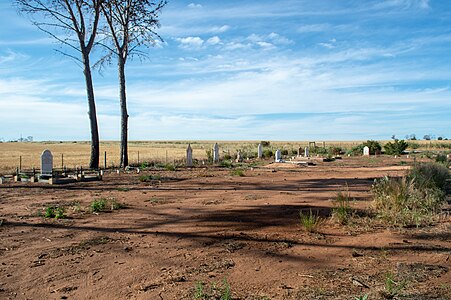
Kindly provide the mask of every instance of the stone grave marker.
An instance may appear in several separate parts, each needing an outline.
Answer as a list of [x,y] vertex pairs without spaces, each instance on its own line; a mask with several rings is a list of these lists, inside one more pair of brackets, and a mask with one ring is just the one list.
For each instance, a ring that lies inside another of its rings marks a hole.
[[368,146],[365,146],[363,149],[363,155],[365,156],[369,156],[370,155],[370,151]]
[[53,170],[53,156],[50,150],[44,150],[41,155],[41,176],[52,176]]
[[309,157],[309,147],[305,147],[304,150],[304,157]]
[[213,149],[213,161],[214,163],[219,162],[219,145],[216,143],[215,142]]
[[237,154],[236,162],[242,162],[243,160],[242,153],[241,155],[240,151],[238,151]]
[[193,152],[191,147],[189,143],[187,150],[186,151],[187,155],[186,162],[186,164],[187,167],[191,167],[193,166],[193,162],[192,153]]
[[280,162],[282,161],[282,157],[281,152],[278,148],[275,153],[275,162]]
[[261,144],[259,144],[258,147],[258,158],[261,159],[263,155],[263,148]]

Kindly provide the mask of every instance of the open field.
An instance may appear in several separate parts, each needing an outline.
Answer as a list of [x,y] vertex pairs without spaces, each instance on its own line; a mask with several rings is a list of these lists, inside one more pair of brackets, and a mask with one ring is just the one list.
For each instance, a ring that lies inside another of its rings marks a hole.
[[[348,157],[328,163],[318,161],[316,166],[299,166],[266,162],[254,167],[242,166],[244,176],[234,176],[233,170],[213,166],[171,171],[152,168],[137,174],[107,173],[102,182],[88,182],[54,186],[44,184],[13,182],[0,185],[0,299],[208,299],[220,299],[230,287],[231,299],[346,299],[367,295],[369,300],[394,298],[415,300],[428,299],[451,299],[451,224],[449,203],[433,226],[417,228],[389,228],[371,214],[372,203],[370,189],[376,177],[403,175],[413,162],[413,158],[373,157]],[[355,214],[347,225],[341,225],[331,216],[338,191],[349,192]],[[311,210],[322,218],[315,233],[307,232],[300,224],[299,213]],[[125,208],[92,213],[93,201],[124,204]],[[40,216],[50,206],[65,207],[66,219],[57,219]],[[69,144],[57,145],[51,151],[70,150]],[[142,183],[139,176],[147,176],[152,179]],[[180,143],[180,154],[186,146]]]
[[[55,168],[61,168],[62,162],[67,168],[84,167],[88,167],[90,152],[90,144],[87,142],[44,142],[22,143],[13,142],[15,143],[0,143],[0,174],[11,174],[19,165],[20,157],[22,157],[22,168],[27,169],[36,168],[40,168],[40,156],[43,150],[47,149],[51,150],[54,156],[54,164]],[[139,162],[148,161],[155,161],[172,163],[175,161],[183,161],[185,158],[187,145],[190,143],[193,149],[193,158],[202,160],[207,158],[206,150],[211,148],[215,141],[133,141],[129,143],[129,159],[130,163],[138,163],[138,152],[139,154]],[[107,152],[107,167],[117,166],[119,163],[119,142],[101,142],[100,147],[100,166],[104,168],[104,153]],[[234,155],[238,149],[255,151],[259,141],[218,141],[220,147],[221,155],[227,153]],[[451,141],[414,141],[418,146],[417,150],[451,150]],[[269,149],[285,149],[294,151],[301,147],[308,146],[309,141],[279,141],[277,142],[271,141]],[[316,141],[317,147],[339,147],[347,150],[361,143],[363,141]],[[438,148],[437,145],[447,146],[447,148]],[[382,144],[386,143],[382,140]]]

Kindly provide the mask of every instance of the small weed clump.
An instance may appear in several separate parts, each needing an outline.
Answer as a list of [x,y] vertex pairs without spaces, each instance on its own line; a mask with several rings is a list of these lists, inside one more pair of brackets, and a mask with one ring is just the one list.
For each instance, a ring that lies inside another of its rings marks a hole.
[[113,198],[109,199],[104,198],[100,198],[91,202],[90,206],[90,210],[93,214],[94,213],[117,210],[125,208],[126,206],[122,203],[117,202],[117,200]]
[[337,219],[340,224],[344,225],[348,224],[350,219],[352,216],[352,210],[350,206],[350,196],[349,191],[340,191],[337,195],[336,199],[334,202],[334,206],[335,206],[332,210],[332,216]]
[[94,213],[104,211],[107,205],[107,201],[105,198],[102,198],[95,200],[91,202],[90,207],[90,211]]
[[44,212],[44,217],[47,218],[63,219],[66,218],[65,212],[65,208],[63,207],[58,206],[58,207],[49,206],[48,208],[47,206]]
[[233,166],[233,164],[231,160],[223,160],[220,162],[220,166],[226,168],[232,168]]
[[200,282],[201,281],[196,282],[194,294],[194,299],[199,300],[215,299],[226,300],[232,300],[232,294],[230,285],[225,278],[219,287],[214,281],[210,286],[204,286],[204,283]]
[[403,291],[406,287],[407,283],[405,280],[401,281],[397,281],[395,280],[395,276],[391,273],[390,272],[386,274],[385,279],[385,289],[381,292],[383,297],[386,299],[394,299],[398,296],[401,295],[402,289]]
[[231,170],[231,175],[234,176],[244,177],[245,175],[243,170],[241,169],[236,169],[232,171]]
[[449,172],[446,167],[432,163],[428,163],[414,166],[407,176],[400,178],[394,178],[384,177],[375,181],[372,187],[372,191],[376,209],[380,217],[385,220],[390,224],[400,226],[421,226],[431,224],[435,217],[440,211],[442,205],[445,199],[445,187],[446,181],[449,176]]
[[317,228],[318,228],[322,221],[318,214],[314,215],[311,209],[310,209],[308,214],[303,212],[301,209],[300,214],[300,223],[303,228],[308,232],[313,233],[313,232],[317,232]]
[[157,174],[158,175],[142,175],[139,177],[139,181],[142,182],[148,182],[157,181],[161,180],[161,175]]

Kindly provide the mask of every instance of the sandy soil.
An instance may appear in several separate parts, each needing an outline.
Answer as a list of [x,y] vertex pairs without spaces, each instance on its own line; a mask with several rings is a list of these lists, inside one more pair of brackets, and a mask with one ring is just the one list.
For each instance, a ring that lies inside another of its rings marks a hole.
[[[386,228],[373,217],[366,216],[371,204],[370,189],[374,179],[386,175],[399,176],[407,169],[399,160],[382,158],[347,158],[309,167],[284,164],[272,164],[245,170],[245,177],[232,176],[230,170],[216,167],[172,171],[152,170],[137,174],[107,174],[102,181],[49,186],[41,183],[7,183],[0,186],[0,299],[194,299],[196,282],[203,282],[206,294],[214,283],[219,289],[225,279],[230,286],[233,299],[349,299],[368,294],[370,299],[383,299],[387,274],[392,273],[397,283],[404,283],[398,294],[399,299],[451,299],[451,220],[446,213],[436,225],[424,228]],[[349,190],[357,216],[346,227],[329,218],[338,191]],[[310,209],[325,217],[317,233],[308,233],[299,225],[299,212]],[[89,212],[90,202],[101,197],[125,204],[127,208],[96,214]],[[59,220],[38,217],[38,212],[51,205],[65,206],[68,218]],[[140,182],[139,177],[144,174],[161,176],[160,180]]]

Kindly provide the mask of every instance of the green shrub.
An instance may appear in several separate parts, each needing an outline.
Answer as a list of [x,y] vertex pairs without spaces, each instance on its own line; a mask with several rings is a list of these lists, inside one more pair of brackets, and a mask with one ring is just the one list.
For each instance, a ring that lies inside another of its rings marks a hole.
[[51,207],[47,207],[44,212],[44,216],[45,218],[49,218],[62,219],[66,217],[65,212],[65,208],[63,207],[55,207],[49,206]]
[[388,142],[388,143],[384,145],[385,153],[389,155],[400,155],[407,149],[408,145],[404,140],[398,140],[396,139],[392,142]]
[[95,200],[91,202],[90,207],[90,211],[93,212],[100,212],[104,210],[105,210],[107,204],[107,200],[103,198],[102,198]]
[[142,182],[149,182],[157,180],[161,180],[161,175],[157,174],[158,175],[142,175],[139,177],[139,181]]
[[328,150],[328,154],[330,155],[337,156],[335,155],[340,155],[343,151],[344,150],[340,147],[335,146],[333,147],[329,147]]
[[233,166],[233,165],[232,161],[228,160],[224,160],[220,162],[220,166],[223,167],[228,168],[232,168]]
[[269,149],[265,149],[262,154],[263,154],[263,157],[266,158],[270,158],[274,155],[273,151],[272,151]]
[[318,227],[322,221],[318,214],[314,215],[311,209],[310,208],[309,213],[310,214],[304,213],[303,213],[301,209],[300,214],[300,223],[301,225],[306,231],[311,232],[316,232]]
[[362,144],[355,146],[351,148],[351,149],[346,152],[346,155],[356,156],[364,154],[363,153],[363,151],[364,145]]
[[420,188],[439,188],[440,190],[444,190],[446,185],[447,180],[449,177],[449,169],[445,166],[441,164],[435,163],[423,163],[419,164],[416,164],[410,171],[408,175],[409,179],[415,182],[416,186]]
[[207,149],[206,151],[207,159],[208,163],[213,163],[213,150],[211,149]]
[[241,169],[236,169],[232,171],[231,170],[231,175],[234,176],[244,177],[245,175],[243,170]]
[[368,140],[361,145],[363,145],[362,150],[363,152],[363,147],[367,146],[369,148],[370,154],[374,154],[373,155],[380,152],[382,149],[382,147],[378,141],[372,140]]
[[287,149],[282,149],[281,152],[281,154],[286,156],[287,154],[288,156],[288,152],[289,153]]
[[261,147],[269,147],[270,145],[270,141],[262,141],[259,143],[263,146]]
[[449,166],[449,162],[446,154],[440,153],[436,155],[435,162],[440,163],[446,166]]
[[232,156],[228,153],[224,155],[224,160],[231,160],[232,158]]

